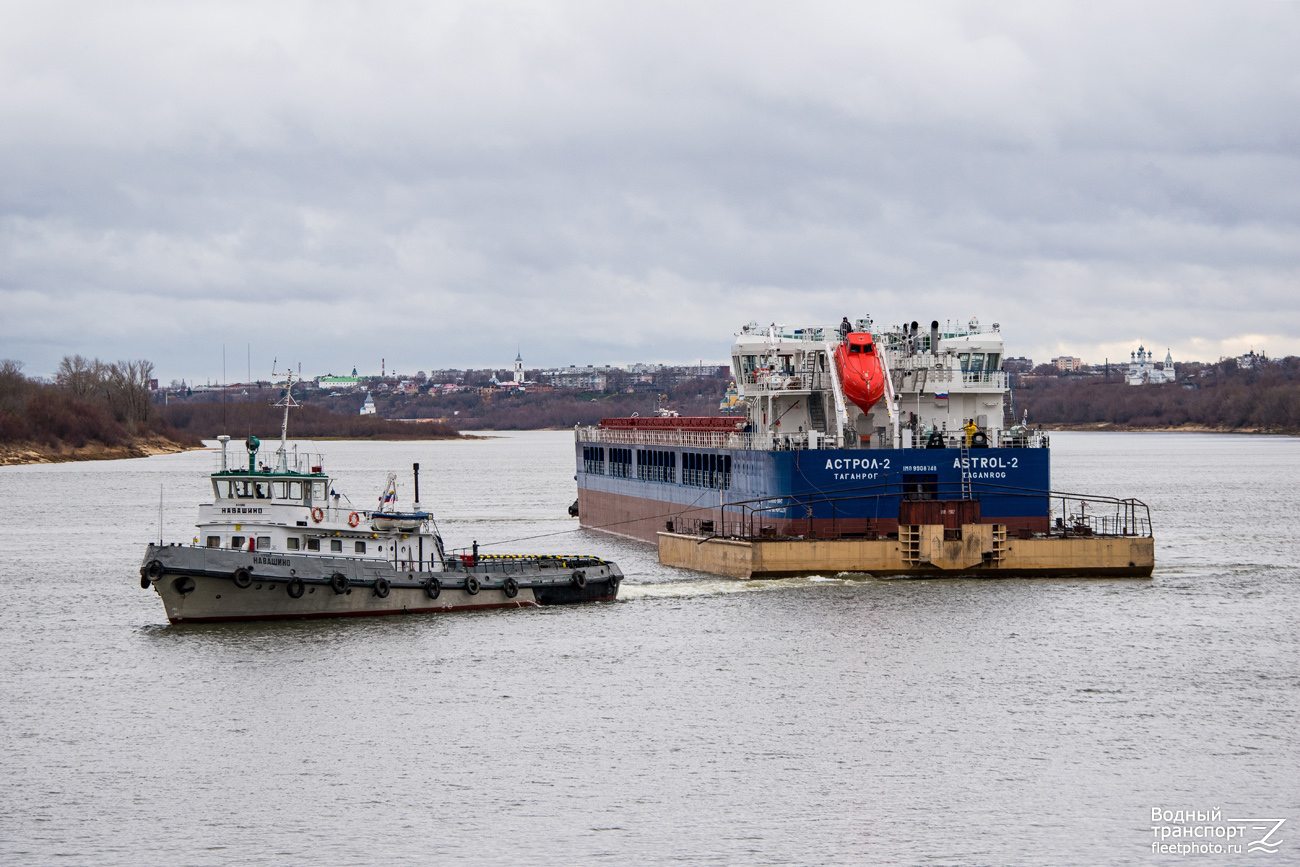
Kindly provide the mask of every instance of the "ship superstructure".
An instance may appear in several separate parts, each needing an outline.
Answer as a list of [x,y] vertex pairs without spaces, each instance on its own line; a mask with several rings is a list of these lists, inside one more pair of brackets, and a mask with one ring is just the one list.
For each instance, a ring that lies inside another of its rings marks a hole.
[[1048,437],[1015,422],[1009,381],[1001,366],[1005,346],[998,324],[984,330],[977,321],[877,326],[869,316],[836,327],[746,324],[737,334],[731,350],[732,373],[745,416],[611,419],[575,431],[579,510],[583,526],[651,541],[663,530],[702,525],[713,530],[796,535],[885,535],[898,532],[900,503],[915,500],[974,500],[981,520],[1021,532],[1046,532],[1050,522],[1050,462]]

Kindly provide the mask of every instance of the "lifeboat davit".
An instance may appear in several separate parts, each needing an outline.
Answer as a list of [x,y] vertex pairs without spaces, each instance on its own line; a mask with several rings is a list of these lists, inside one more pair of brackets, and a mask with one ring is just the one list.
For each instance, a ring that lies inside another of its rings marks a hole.
[[848,333],[846,341],[835,349],[835,359],[839,368],[844,395],[866,413],[885,395],[884,369],[870,333]]

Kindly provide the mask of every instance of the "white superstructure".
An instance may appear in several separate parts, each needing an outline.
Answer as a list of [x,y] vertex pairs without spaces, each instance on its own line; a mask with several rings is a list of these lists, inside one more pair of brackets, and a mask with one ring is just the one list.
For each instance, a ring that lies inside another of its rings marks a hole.
[[737,334],[732,349],[732,373],[746,409],[747,429],[758,442],[769,441],[774,448],[906,448],[922,446],[932,433],[955,439],[972,422],[994,447],[1004,438],[1009,388],[1007,374],[1000,368],[1005,346],[998,325],[984,331],[974,317],[964,325],[934,321],[926,333],[917,324],[877,328],[869,317],[857,320],[852,331],[872,333],[887,374],[885,397],[866,413],[845,398],[833,356],[841,334],[836,328],[748,324]]

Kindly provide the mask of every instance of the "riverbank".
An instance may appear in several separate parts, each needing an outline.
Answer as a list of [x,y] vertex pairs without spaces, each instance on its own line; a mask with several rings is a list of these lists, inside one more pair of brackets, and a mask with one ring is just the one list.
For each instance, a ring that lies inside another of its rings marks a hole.
[[64,445],[56,447],[32,442],[0,443],[0,466],[141,458],[155,455],[176,453],[203,448],[203,445],[186,445],[161,437],[138,438],[122,445],[108,446],[98,442],[92,442],[80,447]]
[[1100,422],[1083,424],[1044,424],[1034,426],[1046,431],[1104,432],[1157,432],[1216,433],[1295,436],[1300,435],[1300,431],[1285,429],[1274,429],[1259,427],[1236,427],[1189,424],[1174,426],[1139,426]]

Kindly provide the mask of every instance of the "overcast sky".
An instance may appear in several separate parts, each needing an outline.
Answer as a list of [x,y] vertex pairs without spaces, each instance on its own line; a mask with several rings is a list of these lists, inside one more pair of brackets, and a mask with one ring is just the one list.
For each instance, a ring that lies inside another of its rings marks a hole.
[[452,367],[508,367],[519,348],[528,366],[726,359],[733,333],[747,321],[820,324],[870,314],[879,322],[970,318],[1000,323],[1011,355],[1127,358],[1140,341],[1180,359],[1212,360],[1254,348],[1300,355],[1300,3],[1095,2],[1063,4],[661,2],[263,3],[4,3],[0,13],[0,352],[47,376],[65,354],[153,360],[162,379],[220,380],[223,343],[231,380],[245,377],[250,343],[254,376],[268,376],[274,356],[311,374]]

